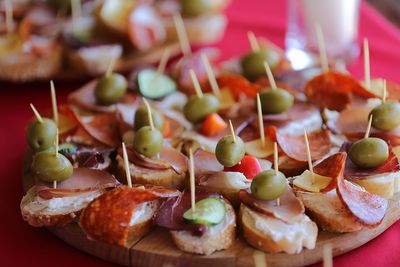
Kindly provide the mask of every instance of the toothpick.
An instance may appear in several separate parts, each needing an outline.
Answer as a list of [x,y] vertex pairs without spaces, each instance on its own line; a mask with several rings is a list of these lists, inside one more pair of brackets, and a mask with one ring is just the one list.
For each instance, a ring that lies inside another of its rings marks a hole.
[[324,38],[321,26],[319,25],[321,24],[316,24],[315,28],[316,30],[316,34],[318,46],[320,57],[320,59],[323,71],[325,72],[329,71],[329,68],[327,55],[326,51]]
[[203,95],[199,82],[193,69],[190,69],[189,71],[190,77],[191,77],[194,88],[198,97],[202,98],[203,96]]
[[305,142],[306,146],[307,158],[308,163],[312,178],[311,176],[312,185],[315,182],[313,168],[311,154],[310,147],[309,143],[306,129],[304,127],[304,134]]
[[382,103],[385,103],[386,102],[387,92],[387,83],[386,79],[384,80],[383,81],[383,90],[382,99]]
[[332,244],[328,243],[323,246],[323,267],[331,267],[333,266],[332,251]]
[[202,61],[204,66],[207,73],[208,79],[211,86],[211,88],[214,94],[219,98],[221,97],[220,89],[216,80],[216,78],[212,67],[206,55],[207,54],[202,53],[201,56]]
[[81,18],[82,17],[81,2],[80,0],[71,0],[71,5],[72,21],[73,31],[75,32],[79,30],[79,21]]
[[178,13],[173,16],[173,18],[174,22],[178,37],[182,51],[183,55],[186,56],[190,56],[192,52],[191,51],[190,43],[189,43],[183,20],[180,14]]
[[235,131],[233,127],[232,122],[233,121],[229,120],[229,123],[231,134],[233,138],[234,143],[238,142],[236,140],[236,136]]
[[[278,143],[274,142],[274,164],[275,174],[276,176],[279,174],[279,170],[278,151],[277,144]],[[279,196],[276,200],[276,205],[279,206],[280,206],[280,200]]]
[[122,142],[122,148],[124,164],[126,176],[128,186],[131,188],[132,188],[132,184],[130,170],[128,156],[125,144],[126,143]]
[[111,59],[111,60],[105,74],[106,77],[111,75],[113,71],[116,61],[116,58],[115,58]]
[[58,110],[56,97],[55,88],[53,81],[51,79],[50,83],[51,91],[51,97],[53,113],[53,118],[55,122],[55,123],[58,127]]
[[13,7],[12,0],[5,0],[5,5],[6,27],[7,33],[11,33],[12,32],[14,28],[13,13]]
[[43,123],[43,120],[41,116],[32,103],[30,103],[30,106],[34,114],[39,122],[39,123]]
[[266,72],[270,85],[272,89],[276,89],[277,88],[276,83],[274,78],[270,67],[268,63],[265,60],[264,65]]
[[363,42],[364,60],[364,72],[365,84],[367,89],[370,89],[371,85],[370,72],[370,60],[369,45],[367,37],[366,39],[365,37]]
[[260,50],[260,46],[257,39],[252,31],[249,31],[248,34],[248,38],[251,48],[253,52],[258,52]]
[[193,148],[189,147],[189,158],[190,164],[189,168],[190,176],[190,183],[191,201],[191,207],[193,212],[195,212],[195,182],[194,167],[193,154],[192,149]]
[[369,118],[368,126],[364,136],[364,138],[368,138],[370,133],[372,121],[372,113]]
[[166,48],[163,53],[159,64],[157,70],[158,73],[163,74],[165,70],[167,63],[170,57],[171,52],[169,48]]
[[55,180],[53,180],[53,189],[57,189],[57,181]]
[[260,136],[261,142],[263,147],[265,147],[265,139],[264,126],[262,110],[260,98],[259,94],[257,93],[256,99],[257,105],[258,120],[259,126]]
[[255,250],[253,256],[254,262],[254,266],[257,267],[267,267],[267,265],[265,257],[265,253],[261,251],[257,250]]
[[151,111],[151,108],[149,104],[145,98],[143,98],[143,101],[145,105],[147,110],[149,123],[152,130],[154,130],[154,124]]

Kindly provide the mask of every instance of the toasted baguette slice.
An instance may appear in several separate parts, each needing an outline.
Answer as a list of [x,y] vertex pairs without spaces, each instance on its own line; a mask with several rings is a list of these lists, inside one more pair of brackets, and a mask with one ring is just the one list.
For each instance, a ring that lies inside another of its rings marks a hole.
[[102,194],[102,190],[98,190],[84,193],[78,195],[59,198],[54,198],[47,200],[40,198],[37,194],[35,185],[28,190],[28,191],[21,201],[20,208],[23,219],[28,222],[32,226],[38,227],[47,226],[62,226],[71,223],[78,217],[82,210],[90,202],[95,198]]
[[254,247],[263,251],[273,253],[284,252],[290,254],[300,253],[303,248],[312,249],[315,247],[316,240],[318,232],[318,226],[312,221],[304,213],[298,222],[287,224],[275,218],[258,213],[254,211],[242,204],[240,208],[239,220],[243,231],[244,236],[247,242]]
[[363,226],[356,219],[346,208],[341,201],[338,196],[335,190],[333,190],[326,193],[319,193],[297,192],[297,196],[301,199],[307,210],[307,214],[315,221],[320,228],[326,231],[335,232],[352,232],[360,230]]
[[24,54],[22,51],[18,53],[16,52],[5,54],[0,55],[0,80],[5,80],[15,82],[26,82],[36,80],[44,80],[49,79],[58,73],[61,67],[62,63],[62,49],[60,46],[56,46],[45,56],[36,56],[28,54]]
[[351,179],[349,180],[363,187],[367,191],[373,194],[381,196],[388,199],[392,198],[395,192],[395,186],[400,178],[400,172],[395,172],[393,173],[386,173],[379,175],[374,176],[363,179]]
[[[227,17],[222,14],[208,14],[193,18],[185,18],[184,21],[186,31],[190,42],[196,44],[207,44],[215,42],[222,38],[226,28],[227,24]],[[168,18],[164,20],[164,24],[167,32],[167,40],[177,40],[177,35],[175,26],[172,18]]]
[[229,202],[225,201],[227,209],[225,219],[218,225],[209,227],[209,229],[200,237],[192,235],[190,231],[170,231],[173,239],[176,245],[180,250],[191,253],[205,255],[209,255],[216,251],[217,251],[229,248],[235,240],[236,216],[233,208]]
[[[130,163],[129,165],[132,178],[134,183],[147,185],[146,184],[162,186],[164,187],[181,189],[184,187],[186,174],[185,173],[177,174],[173,169],[163,170],[154,170],[140,167]],[[125,173],[124,164],[123,160],[121,156],[117,155],[118,168],[120,173],[120,177],[125,177]]]

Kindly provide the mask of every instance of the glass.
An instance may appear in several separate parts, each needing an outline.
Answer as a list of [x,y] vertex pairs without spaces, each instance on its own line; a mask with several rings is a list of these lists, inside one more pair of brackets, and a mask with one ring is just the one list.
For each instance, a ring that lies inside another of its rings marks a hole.
[[323,33],[327,53],[329,58],[348,63],[358,56],[360,51],[359,47],[357,43],[360,0],[288,0],[288,20],[286,36],[286,53],[292,64],[295,69],[301,69],[313,65],[318,48],[316,34],[316,28],[319,24]]

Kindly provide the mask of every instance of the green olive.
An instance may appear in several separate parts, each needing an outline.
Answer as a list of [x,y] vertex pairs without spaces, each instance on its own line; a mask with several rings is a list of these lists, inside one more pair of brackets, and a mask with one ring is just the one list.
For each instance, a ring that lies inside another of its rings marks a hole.
[[389,151],[387,143],[383,140],[379,138],[369,137],[371,138],[366,138],[359,140],[352,144],[350,148],[348,153],[349,157],[354,164],[362,168],[373,168],[378,166],[383,163],[387,159],[389,155]]
[[109,75],[102,77],[98,82],[95,89],[95,94],[97,102],[102,105],[110,105],[115,103],[125,94],[128,85],[127,81],[124,76],[114,73]]
[[400,124],[400,104],[396,102],[390,101],[388,101],[376,107],[371,111],[370,115],[372,115],[372,126],[377,129],[385,131],[389,131],[399,126]]
[[210,11],[212,6],[212,1],[206,0],[181,0],[181,11],[183,16],[194,17],[201,15]]
[[283,113],[289,109],[293,104],[294,101],[294,97],[289,93],[285,90],[277,88],[278,89],[271,89],[265,90],[260,93],[260,100],[263,114],[278,114]]
[[43,119],[42,123],[37,120],[33,121],[29,126],[27,132],[27,137],[30,148],[35,151],[42,151],[47,149],[53,146],[56,138],[57,131],[57,127],[53,120],[49,119]]
[[163,146],[163,137],[160,131],[156,129],[151,129],[151,127],[149,126],[145,126],[143,127],[137,131],[134,137],[133,144],[135,151],[145,156],[150,157],[157,155],[161,150]]
[[195,95],[190,97],[188,101],[184,107],[184,114],[187,120],[188,120],[193,123],[199,122],[201,120],[210,114],[218,111],[220,104],[218,98],[211,94],[205,94],[201,97]]
[[[141,106],[143,107],[138,108],[135,114],[134,121],[134,128],[136,131],[143,127],[144,126],[149,126],[150,124],[147,109],[145,106]],[[164,123],[164,119],[162,115],[156,110],[152,108],[151,109],[152,117],[154,125],[158,130],[163,131]]]
[[235,136],[235,141],[232,135],[227,135],[220,139],[216,147],[215,152],[218,161],[223,165],[227,167],[231,167],[239,163],[243,158],[245,154],[245,147],[244,143],[240,137],[239,136]]
[[276,51],[270,50],[260,50],[255,52],[251,52],[243,56],[241,60],[241,65],[244,76],[251,80],[253,80],[266,73],[264,64],[265,60],[269,65],[271,69],[275,68],[278,64],[280,60],[280,55]]
[[33,159],[32,166],[32,170],[36,177],[45,182],[49,182],[56,181],[60,182],[65,180],[71,176],[73,172],[73,167],[69,160],[65,156],[61,154],[55,155],[54,152],[48,151],[43,151],[36,154]]
[[276,199],[284,193],[285,189],[287,184],[285,175],[281,172],[275,173],[275,170],[268,170],[260,173],[253,178],[250,188],[253,194],[257,199],[264,200],[272,200]]

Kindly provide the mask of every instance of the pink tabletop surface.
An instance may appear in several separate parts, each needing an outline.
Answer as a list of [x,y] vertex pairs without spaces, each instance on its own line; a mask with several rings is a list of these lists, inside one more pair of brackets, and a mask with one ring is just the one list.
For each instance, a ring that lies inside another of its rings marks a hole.
[[[112,266],[112,264],[96,259],[65,244],[45,230],[31,227],[22,221],[19,209],[19,203],[22,196],[20,179],[23,155],[26,148],[25,133],[25,128],[32,115],[28,105],[31,101],[42,111],[50,108],[50,101],[48,83],[39,83],[31,85],[15,86],[0,83],[0,111],[2,124],[0,131],[1,162],[0,167],[0,216],[2,217],[0,225],[0,266],[39,266],[43,267],[82,266]],[[284,43],[284,34],[286,26],[286,1],[268,0],[234,0],[227,12],[229,19],[229,26],[224,40],[217,44],[223,51],[223,60],[249,50],[246,35],[247,30],[253,30],[257,35],[265,37],[282,47]],[[400,33],[394,26],[390,24],[370,7],[363,3],[361,10],[360,33],[360,40],[366,36],[370,41],[371,59],[371,72],[373,77],[382,77],[395,82],[400,82],[400,77],[398,73],[398,65],[400,61]],[[351,252],[334,259],[334,266],[375,266],[400,266],[400,223],[396,223],[384,233],[367,244]],[[65,101],[67,93],[76,88],[79,84],[61,84],[57,86],[59,103]],[[362,63],[360,58],[350,68],[351,72],[358,78],[362,78]]]

